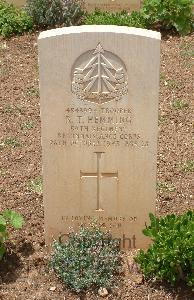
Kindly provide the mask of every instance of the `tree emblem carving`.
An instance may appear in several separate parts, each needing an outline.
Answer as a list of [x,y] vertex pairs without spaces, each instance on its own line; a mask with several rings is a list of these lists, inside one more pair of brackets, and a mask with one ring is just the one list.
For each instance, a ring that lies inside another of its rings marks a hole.
[[77,95],[79,99],[96,103],[101,104],[114,100],[118,101],[125,95],[128,93],[128,85],[125,66],[119,58],[115,55],[109,52],[104,50],[100,43],[99,43],[89,59],[85,62],[80,65],[75,64],[73,71],[72,88],[72,92]]

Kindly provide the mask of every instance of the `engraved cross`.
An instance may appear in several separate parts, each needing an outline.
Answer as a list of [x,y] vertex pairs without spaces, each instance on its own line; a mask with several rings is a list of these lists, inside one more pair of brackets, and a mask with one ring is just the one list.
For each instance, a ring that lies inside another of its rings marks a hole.
[[100,162],[102,154],[104,154],[104,152],[93,152],[96,154],[97,158],[97,172],[93,172],[89,173],[88,171],[88,173],[80,171],[80,177],[81,179],[86,178],[92,178],[92,177],[97,179],[97,206],[96,211],[103,211],[102,207],[101,209],[100,206],[100,183],[102,178],[116,178],[114,179],[118,180],[118,171],[116,172],[110,173],[112,172],[101,172],[100,169]]

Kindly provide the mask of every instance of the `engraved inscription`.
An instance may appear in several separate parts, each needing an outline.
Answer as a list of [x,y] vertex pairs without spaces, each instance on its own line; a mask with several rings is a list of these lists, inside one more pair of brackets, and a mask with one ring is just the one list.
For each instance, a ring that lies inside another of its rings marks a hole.
[[78,146],[91,147],[99,146],[108,147],[116,147],[123,146],[129,148],[135,147],[140,148],[149,147],[149,142],[141,137],[139,133],[132,130],[132,125],[133,121],[131,109],[127,108],[117,107],[118,108],[111,107],[105,108],[101,106],[96,107],[98,108],[86,107],[66,107],[64,114],[64,122],[67,128],[64,132],[63,127],[58,133],[57,131],[56,136],[50,139],[50,146],[58,146],[62,147],[71,146],[80,147]]
[[100,184],[101,178],[115,178],[118,182],[118,171],[113,173],[109,172],[105,173],[100,172],[100,160],[103,153],[104,155],[104,152],[95,152],[97,156],[97,172],[93,173],[88,173],[80,171],[80,177],[81,179],[91,177],[93,177],[97,179],[97,206],[96,211],[103,211],[102,207],[101,209],[100,206]]
[[72,77],[72,92],[77,95],[79,99],[91,102],[98,104],[102,104],[114,100],[118,101],[122,99],[122,97],[128,93],[128,84],[126,72],[126,69],[122,61],[117,56],[110,52],[104,50],[100,43],[99,43],[94,51],[94,52],[89,51],[80,56],[76,62],[73,68]]
[[105,11],[124,11],[124,10],[129,12],[130,11],[139,10],[141,5],[142,0],[82,0],[83,6],[86,10],[91,11],[98,9]]
[[130,225],[137,222],[137,216],[116,216],[97,214],[99,215],[95,215],[95,217],[91,215],[75,215],[71,216],[63,215],[61,218],[62,222],[64,223],[68,223],[70,228],[72,225],[73,224],[77,226],[81,226],[82,225],[87,226],[93,222],[95,222],[94,221],[98,223],[100,227],[103,227],[109,229],[119,229],[123,228],[124,224],[126,224],[127,223],[130,228]]

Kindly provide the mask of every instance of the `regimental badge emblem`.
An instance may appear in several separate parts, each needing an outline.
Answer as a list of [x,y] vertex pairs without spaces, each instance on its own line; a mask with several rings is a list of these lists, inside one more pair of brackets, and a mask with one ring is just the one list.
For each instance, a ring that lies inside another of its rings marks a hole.
[[81,100],[101,104],[114,100],[118,101],[122,99],[124,95],[128,94],[128,81],[126,68],[124,64],[120,58],[116,55],[111,52],[104,50],[101,44],[99,43],[96,48],[96,49],[92,51],[88,51],[80,56],[76,61],[73,67],[72,72],[72,92]]

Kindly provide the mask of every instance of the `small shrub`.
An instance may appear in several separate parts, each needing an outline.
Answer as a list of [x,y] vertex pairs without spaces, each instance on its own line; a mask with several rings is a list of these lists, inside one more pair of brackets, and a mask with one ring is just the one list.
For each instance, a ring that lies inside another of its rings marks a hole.
[[170,29],[175,28],[178,33],[185,35],[191,32],[192,26],[192,10],[193,0],[156,0],[144,0],[143,5],[141,11],[147,24],[147,27],[152,27],[155,25],[159,24],[162,29]]
[[135,260],[139,264],[146,278],[147,277],[154,277],[161,280],[166,280],[173,285],[181,279],[186,281],[189,286],[194,287],[194,216],[194,212],[190,211],[179,216],[172,214],[159,219],[152,214],[150,214],[151,225],[147,227],[143,231],[144,235],[149,236],[153,241],[153,243],[146,252],[141,249]]
[[137,27],[144,28],[145,26],[144,18],[142,16],[139,12],[132,12],[130,16],[126,11],[114,13],[99,11],[100,10],[95,10],[95,11],[87,15],[84,21],[85,25],[93,25],[91,24],[100,25],[115,25],[122,26]]
[[23,227],[24,221],[23,217],[19,213],[9,210],[5,210],[4,212],[0,213],[0,260],[1,260],[6,251],[6,247],[5,244],[7,240],[9,237],[9,232],[8,228],[10,225],[15,229],[19,229]]
[[20,34],[26,31],[28,31],[33,28],[32,20],[27,14],[26,12],[20,9],[15,7],[11,4],[9,4],[5,1],[4,0],[0,0],[0,34],[4,37],[9,37],[14,34]]
[[76,25],[80,24],[82,17],[84,13],[80,6],[79,2],[72,0],[27,0],[26,10],[31,17],[33,21],[34,25],[35,25],[40,28],[43,28],[54,27],[58,25],[69,26]]
[[120,252],[118,242],[112,239],[111,235],[107,232],[104,232],[95,225],[92,225],[87,228],[82,227],[78,233],[71,233],[68,240],[63,244],[60,242],[54,242],[54,252],[51,260],[50,265],[67,286],[78,293],[88,289],[93,288],[105,287],[108,288],[113,284],[113,276],[118,272],[121,265]]

